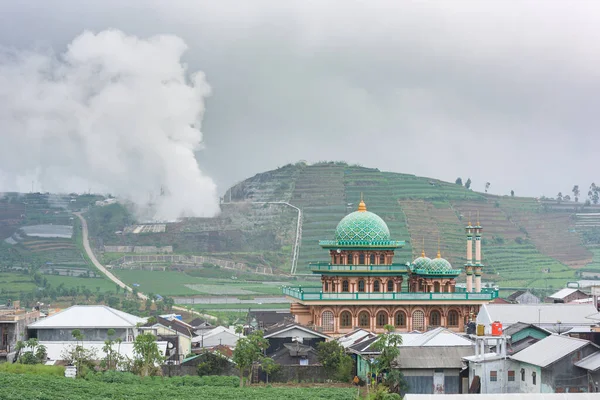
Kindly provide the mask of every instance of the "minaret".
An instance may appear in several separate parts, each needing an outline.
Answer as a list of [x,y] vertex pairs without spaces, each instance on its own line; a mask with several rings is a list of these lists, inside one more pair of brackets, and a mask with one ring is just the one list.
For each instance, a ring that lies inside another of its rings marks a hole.
[[471,224],[471,218],[469,214],[469,220],[468,224],[465,228],[466,233],[467,237],[467,261],[465,265],[466,279],[466,292],[473,292],[473,271],[472,248],[473,231],[474,227]]
[[479,212],[478,210],[477,219],[477,223],[474,228],[475,238],[475,249],[476,247],[475,256],[475,292],[481,292],[481,278],[482,270],[483,266],[481,262],[481,240],[482,228],[479,221]]

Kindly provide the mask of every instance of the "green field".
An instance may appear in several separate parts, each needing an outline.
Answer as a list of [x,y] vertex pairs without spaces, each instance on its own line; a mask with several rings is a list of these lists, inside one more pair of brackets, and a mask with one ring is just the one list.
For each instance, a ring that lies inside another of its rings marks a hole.
[[[195,399],[209,399],[232,400],[244,399],[277,400],[281,399],[294,400],[309,400],[318,399],[341,400],[350,400],[356,398],[356,389],[351,388],[295,387],[257,387],[207,386],[181,385],[186,380],[174,378],[155,378],[133,383],[110,383],[60,377],[23,374],[0,373],[0,399],[39,400],[67,399],[74,400],[127,399],[131,400],[164,399],[176,399],[180,400]],[[170,379],[175,382],[169,384]],[[180,382],[178,386],[175,381]]]
[[[162,271],[113,269],[112,272],[130,286],[138,288],[140,292],[172,296],[198,296],[207,295],[216,296],[221,295],[236,296],[281,295],[281,284],[290,284],[286,282],[267,282],[245,281],[226,279],[209,279],[193,276],[177,271]],[[308,286],[319,285],[314,281],[294,281],[294,285],[298,284]]]
[[272,303],[250,304],[241,304],[229,303],[227,304],[196,304],[192,306],[196,310],[216,311],[221,310],[245,310],[250,309],[254,310],[263,309],[290,309],[290,303]]

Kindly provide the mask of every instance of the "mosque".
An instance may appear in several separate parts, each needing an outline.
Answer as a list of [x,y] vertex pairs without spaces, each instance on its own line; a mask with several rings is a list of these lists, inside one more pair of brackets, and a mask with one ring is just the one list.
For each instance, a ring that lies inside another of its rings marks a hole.
[[[381,217],[367,210],[365,202],[361,199],[358,210],[347,215],[338,224],[335,233],[335,240],[320,240],[319,245],[330,253],[330,261],[309,264],[312,273],[321,275],[321,287],[284,287],[283,292],[291,301],[291,311],[297,323],[318,329],[333,336],[343,335],[359,328],[382,333],[385,325],[393,325],[397,331],[424,331],[438,327],[444,327],[459,332],[465,331],[465,325],[476,317],[480,307],[498,296],[497,289],[482,289],[481,278],[483,267],[481,260],[481,242],[482,228],[478,221],[474,227],[470,223],[465,227],[467,243],[467,261],[464,267],[466,275],[466,288],[456,286],[456,279],[463,269],[454,267],[438,252],[436,257],[430,260],[424,252],[412,262],[393,263],[395,249],[402,247],[405,242],[391,240],[389,229]],[[473,238],[475,238],[475,260],[473,261]]]

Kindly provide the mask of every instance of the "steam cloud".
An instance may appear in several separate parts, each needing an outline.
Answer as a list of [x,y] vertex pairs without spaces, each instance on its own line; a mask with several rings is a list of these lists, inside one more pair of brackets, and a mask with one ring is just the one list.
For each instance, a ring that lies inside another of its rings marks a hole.
[[0,190],[29,191],[34,180],[36,191],[109,193],[128,200],[144,210],[152,200],[154,217],[158,219],[173,219],[183,216],[212,216],[218,212],[218,198],[214,182],[199,169],[194,151],[199,149],[202,137],[200,125],[204,110],[204,98],[211,92],[202,72],[188,74],[180,59],[187,47],[179,37],[163,35],[143,40],[114,30],[97,33],[85,32],[73,40],[64,54],[57,55],[49,51],[20,51],[0,48]]

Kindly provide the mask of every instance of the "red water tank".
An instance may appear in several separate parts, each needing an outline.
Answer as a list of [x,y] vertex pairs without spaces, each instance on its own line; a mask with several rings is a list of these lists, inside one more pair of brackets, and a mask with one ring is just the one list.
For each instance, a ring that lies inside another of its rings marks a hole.
[[492,336],[501,336],[502,334],[502,324],[503,323],[496,321],[491,324],[491,332]]

